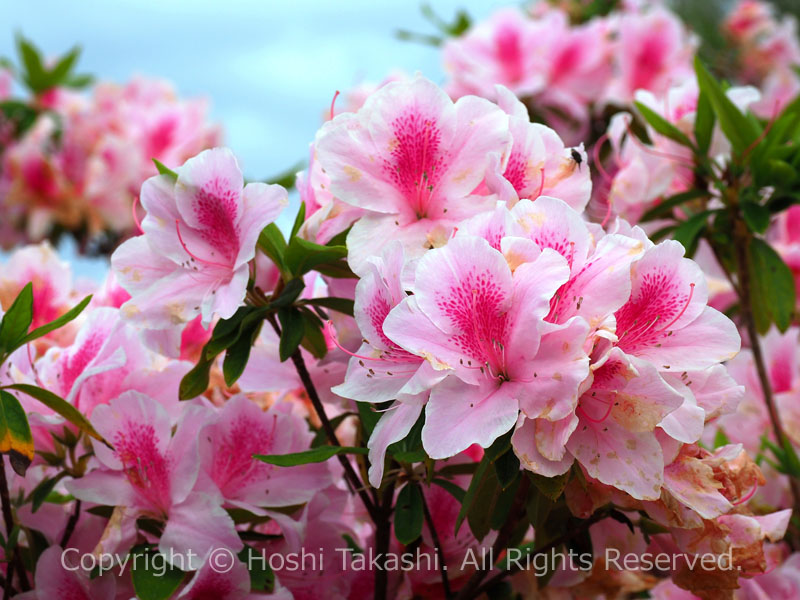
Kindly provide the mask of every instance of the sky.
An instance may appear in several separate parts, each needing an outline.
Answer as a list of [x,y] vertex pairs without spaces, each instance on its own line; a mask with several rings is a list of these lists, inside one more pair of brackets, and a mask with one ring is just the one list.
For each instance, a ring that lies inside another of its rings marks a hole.
[[[84,47],[80,67],[100,78],[123,82],[135,74],[167,78],[173,82],[182,96],[204,96],[210,101],[212,118],[224,125],[227,143],[237,154],[248,177],[263,179],[291,168],[307,156],[307,148],[336,89],[345,90],[360,81],[380,81],[393,69],[422,73],[437,82],[443,82],[439,49],[394,38],[397,28],[434,33],[414,0],[215,0],[81,0],[70,2],[35,0],[0,0],[5,35],[0,40],[0,55],[13,55],[13,32],[20,31],[40,46],[47,56],[59,55],[77,43]],[[436,0],[435,11],[449,20],[461,7],[477,18],[485,18],[495,7],[510,3],[487,0]]]
[[[439,48],[397,39],[394,34],[399,28],[422,33],[436,33],[415,0],[216,0],[0,0],[0,56],[14,56],[14,32],[22,32],[50,58],[64,53],[78,43],[83,49],[78,71],[91,73],[97,78],[122,83],[137,75],[170,79],[182,97],[205,97],[210,103],[211,120],[222,124],[226,143],[236,154],[247,178],[266,179],[289,170],[308,157],[308,148],[337,89],[344,91],[361,81],[380,81],[393,70],[421,73],[439,83],[444,81]],[[510,0],[435,0],[433,9],[446,20],[451,20],[459,9],[464,9],[476,20],[483,19]],[[67,241],[58,249],[77,275],[99,280],[104,276],[106,262],[75,257],[74,246]]]

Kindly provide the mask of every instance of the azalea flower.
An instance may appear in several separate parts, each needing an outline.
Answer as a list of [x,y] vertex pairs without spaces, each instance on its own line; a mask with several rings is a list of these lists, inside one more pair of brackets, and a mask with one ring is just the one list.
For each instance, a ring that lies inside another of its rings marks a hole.
[[249,274],[249,262],[254,258],[257,238],[263,228],[277,217],[287,201],[287,191],[279,186],[260,183],[243,184],[242,174],[232,153],[226,149],[213,149],[201,153],[178,169],[177,181],[167,174],[148,179],[142,187],[141,202],[147,214],[142,222],[144,234],[126,241],[112,256],[112,265],[120,283],[133,297],[121,309],[125,316],[147,328],[162,329],[187,322],[200,314],[206,327],[214,315],[224,318],[231,317],[244,298]]
[[197,433],[208,419],[207,409],[197,406],[184,408],[174,435],[170,433],[173,424],[167,411],[155,400],[139,392],[127,391],[106,405],[96,406],[91,420],[98,432],[114,446],[114,451],[99,442],[93,444],[99,467],[83,477],[66,483],[68,489],[77,499],[109,506],[126,507],[125,520],[132,522],[141,515],[166,523],[159,542],[159,550],[167,555],[171,552],[196,559],[190,568],[200,568],[196,558],[215,548],[222,547],[238,552],[243,547],[232,520],[222,508],[219,499],[207,491],[197,490],[199,466]]
[[453,103],[438,86],[418,75],[411,82],[390,82],[372,95],[356,113],[344,113],[325,124],[318,133],[315,142],[317,160],[330,181],[330,192],[341,201],[367,210],[368,214],[355,223],[348,236],[349,264],[359,274],[366,257],[378,254],[385,243],[393,239],[400,240],[411,258],[419,257],[426,249],[444,242],[453,224],[486,208],[492,198],[473,196],[473,192],[484,179],[491,153],[499,154],[504,165],[510,142],[507,116],[495,105],[477,97],[464,97]]

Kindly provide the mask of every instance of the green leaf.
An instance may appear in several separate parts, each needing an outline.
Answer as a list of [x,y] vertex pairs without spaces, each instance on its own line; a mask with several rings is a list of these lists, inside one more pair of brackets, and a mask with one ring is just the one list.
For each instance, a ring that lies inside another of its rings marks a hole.
[[456,520],[454,535],[458,533],[461,525],[469,512],[473,506],[475,499],[482,487],[492,484],[492,480],[496,481],[493,471],[490,467],[491,463],[485,454],[473,476],[463,498],[462,505]]
[[169,564],[167,556],[143,544],[133,547],[130,552],[131,574],[132,581],[136,597],[140,600],[167,600],[178,588],[185,578],[185,573]]
[[65,86],[75,89],[79,89],[86,88],[94,82],[94,77],[89,74],[82,74],[68,77],[64,83]]
[[754,202],[743,202],[741,205],[743,218],[751,231],[755,233],[764,233],[769,225],[771,215],[768,209]]
[[709,149],[715,122],[715,117],[713,109],[707,95],[701,91],[698,97],[698,102],[696,112],[694,130],[694,135],[698,150],[701,155],[705,155]]
[[212,332],[211,338],[205,345],[203,349],[203,356],[207,359],[211,359],[219,354],[223,351],[233,346],[241,336],[243,330],[257,320],[260,320],[266,314],[267,310],[263,307],[242,306],[228,319],[223,319],[217,322]]
[[652,126],[655,131],[668,138],[686,147],[693,148],[694,146],[690,139],[674,125],[668,121],[663,117],[641,102],[635,101],[634,104],[647,123]]
[[20,137],[28,131],[35,123],[40,113],[37,108],[16,100],[5,100],[0,103],[0,111],[6,122],[6,126],[13,126],[12,137]]
[[482,478],[481,483],[476,492],[471,506],[466,516],[468,524],[473,535],[479,541],[483,539],[490,531],[497,503],[502,493],[502,488],[501,488],[494,469],[488,469]]
[[286,251],[287,245],[282,233],[275,223],[270,223],[261,231],[258,241],[258,246],[261,251],[272,260],[281,272],[282,276],[286,279],[284,260],[284,255]]
[[313,270],[317,267],[324,264],[335,262],[347,256],[347,248],[344,246],[324,246],[310,242],[301,238],[295,237],[290,240],[285,255],[285,263],[288,269],[296,276],[304,274],[309,271]]
[[356,402],[359,415],[359,420],[363,428],[366,435],[366,439],[368,439],[381,417],[381,413],[377,412],[373,404],[365,402]]
[[774,158],[769,158],[766,162],[765,170],[767,178],[767,183],[774,186],[789,187],[797,180],[797,170],[785,161]]
[[192,399],[201,395],[208,389],[210,377],[210,370],[213,365],[216,356],[209,359],[202,356],[197,364],[182,378],[179,388],[179,400],[186,400]]
[[699,58],[695,58],[695,69],[701,93],[705,94],[709,101],[720,124],[721,129],[731,143],[736,154],[741,156],[759,136],[759,132],[755,124],[745,116],[727,96],[720,85],[703,65]]
[[257,337],[261,327],[261,322],[257,321],[251,325],[227,351],[223,363],[223,373],[225,384],[229,387],[233,386],[242,374],[246,366],[249,359],[252,346]]
[[[494,505],[490,504],[491,510],[482,511],[489,514],[489,528],[498,530],[506,523],[521,480],[518,470],[508,486],[504,488],[500,487],[496,497],[492,499]],[[470,523],[474,529],[474,519]],[[482,515],[481,522],[485,519]],[[482,528],[481,533],[484,533]]]
[[27,417],[17,398],[4,390],[0,390],[0,453],[8,455],[12,467],[18,475],[24,476],[34,457],[34,447],[33,440]]
[[156,167],[159,174],[169,176],[173,181],[177,181],[179,175],[174,171],[166,166],[161,162],[154,158],[152,160]]
[[422,492],[416,484],[410,482],[399,491],[395,508],[394,523],[395,536],[402,545],[409,545],[421,536],[424,519]]
[[24,337],[31,325],[33,314],[33,302],[32,283],[28,283],[20,292],[0,322],[0,352],[9,353],[21,345],[21,341]]
[[46,335],[49,333],[62,327],[76,318],[86,307],[92,299],[92,295],[89,295],[74,307],[56,319],[31,331],[21,342],[20,345],[23,345]]
[[750,242],[748,254],[751,283],[750,296],[757,328],[760,334],[766,334],[771,324],[775,324],[781,332],[785,332],[791,324],[796,300],[796,294],[792,272],[779,255],[765,242],[758,238],[753,238]]
[[687,220],[681,223],[675,230],[672,238],[681,243],[686,250],[686,256],[691,257],[694,253],[701,234],[707,225],[708,217],[713,211],[703,211],[694,215]]
[[47,90],[47,74],[39,50],[29,41],[21,35],[17,34],[17,47],[23,67],[22,79],[32,92],[37,94]]
[[305,220],[306,211],[306,207],[305,202],[301,202],[299,209],[292,227],[290,235],[290,239],[295,237],[302,226]]
[[303,318],[301,314],[298,310],[290,308],[282,308],[278,310],[278,317],[281,327],[281,333],[279,347],[279,356],[281,362],[285,361],[292,356],[299,346],[302,341],[305,334],[305,326]]
[[59,60],[50,72],[50,81],[54,87],[64,84],[67,81],[68,77],[81,53],[81,48],[77,46]]
[[34,489],[29,496],[32,504],[31,511],[32,513],[36,513],[41,506],[46,500],[60,480],[64,478],[67,474],[64,470],[52,477],[42,480]]
[[446,479],[436,477],[432,481],[432,483],[444,489],[454,497],[459,503],[463,503],[466,491],[454,483]]
[[679,193],[665,199],[644,213],[640,221],[644,222],[667,216],[671,216],[673,209],[689,201],[708,196],[708,192],[698,189],[694,189]]
[[[327,433],[323,427],[320,427],[316,432],[310,446],[315,447],[326,445],[328,441]],[[356,414],[352,412],[346,412],[330,419],[330,422],[334,432],[344,420]]]
[[720,427],[716,433],[713,440],[713,447],[718,448],[727,445],[731,443],[724,431]]
[[269,464],[284,467],[288,467],[306,464],[323,462],[336,455],[341,454],[360,454],[365,455],[369,452],[366,448],[358,447],[336,446],[326,445],[317,447],[304,451],[295,453],[279,455],[254,455],[253,458]]
[[6,386],[6,389],[13,389],[26,394],[34,398],[92,437],[105,444],[110,447],[110,445],[95,429],[86,417],[72,405],[56,394],[45,389],[35,386],[27,384],[14,384]]
[[272,310],[290,306],[297,299],[304,288],[305,284],[302,278],[296,277],[288,281],[279,296],[275,299],[271,301],[268,308]]
[[509,450],[496,459],[494,463],[497,478],[502,490],[507,490],[516,479],[520,471],[520,463],[516,455],[513,451]]
[[301,343],[315,358],[322,359],[327,353],[327,342],[324,336],[320,319],[312,312],[303,307],[301,310],[304,326],[304,336]]
[[563,492],[569,480],[571,472],[569,470],[565,473],[554,477],[546,477],[530,472],[527,475],[536,488],[549,499],[553,501],[557,500]]
[[354,301],[346,298],[330,297],[324,298],[314,298],[301,300],[301,303],[330,309],[352,317],[354,313]]
[[413,463],[424,462],[428,457],[424,449],[416,449],[418,450],[403,451],[393,454],[394,459],[401,463]]
[[330,278],[347,279],[355,279],[359,277],[354,274],[345,260],[340,260],[319,265],[314,268],[319,273]]
[[264,553],[259,551],[246,544],[243,549],[238,555],[238,559],[248,567],[250,578],[250,589],[254,592],[256,591],[268,593],[272,593],[274,589],[275,576]]

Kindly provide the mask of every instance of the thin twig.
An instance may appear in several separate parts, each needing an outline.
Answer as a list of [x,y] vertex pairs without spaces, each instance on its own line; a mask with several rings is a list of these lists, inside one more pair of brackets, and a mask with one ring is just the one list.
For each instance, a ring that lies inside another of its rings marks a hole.
[[437,554],[442,583],[446,598],[450,598],[452,594],[447,573],[447,567],[442,546],[430,511],[423,493],[420,491],[424,516],[434,544],[434,548]]
[[[291,359],[324,430],[331,444],[335,446],[341,446],[334,429],[325,412],[324,408],[308,371],[299,348],[292,354]],[[363,486],[358,476],[347,458],[342,454],[338,454],[337,457],[344,470],[346,478],[352,491],[358,494],[371,518],[375,523],[379,518],[378,511]],[[273,315],[269,315],[268,320],[279,337],[282,333]]]
[[59,544],[62,548],[66,548],[80,517],[81,511],[81,500],[76,500],[73,512],[70,516]]
[[[385,557],[388,553],[390,544],[392,507],[394,496],[395,481],[393,480],[387,483],[385,488],[381,491],[382,497],[378,511],[378,517],[374,520],[376,529],[375,540],[375,549],[377,557]],[[375,572],[374,595],[374,600],[386,600],[388,593],[388,572],[386,568],[386,558],[379,558],[378,567]]]
[[[547,553],[570,540],[577,535],[585,531],[592,525],[608,517],[608,510],[599,510],[581,523],[579,528],[570,532],[566,533],[552,541],[533,551],[528,557],[529,558],[542,554]],[[513,566],[498,573],[486,581],[476,592],[476,597],[509,576],[517,572],[522,568],[521,561],[516,561]]]
[[[774,400],[769,376],[762,350],[753,314],[748,255],[751,235],[744,221],[737,219],[734,223],[734,244],[737,254],[739,284],[737,289],[739,296],[741,316],[747,331],[755,365],[762,390],[762,394],[776,439],[780,447],[785,447],[788,440],[782,425]],[[795,514],[800,508],[800,483],[793,477],[789,477],[790,487],[793,495]]]
[[[491,552],[491,556],[495,556],[505,549],[512,536],[518,520],[524,512],[527,499],[527,494],[530,484],[530,479],[523,474],[511,508],[505,522],[499,531]],[[455,598],[457,600],[466,600],[477,596],[476,591],[491,568],[480,565],[464,586],[459,591]]]
[[[6,542],[8,542],[15,524],[11,509],[11,504],[7,480],[5,472],[5,458],[0,454],[0,499],[6,532]],[[13,566],[17,573],[22,591],[26,591],[30,590],[30,585],[28,580],[26,571],[17,548],[14,548],[11,552],[11,557],[4,589],[4,598],[10,597],[13,576],[11,567]]]

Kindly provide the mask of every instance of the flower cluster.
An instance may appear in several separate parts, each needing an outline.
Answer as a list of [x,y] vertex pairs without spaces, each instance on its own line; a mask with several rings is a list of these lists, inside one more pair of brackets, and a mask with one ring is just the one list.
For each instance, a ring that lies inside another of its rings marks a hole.
[[444,67],[451,77],[446,89],[455,97],[472,94],[493,98],[495,84],[500,83],[522,98],[571,142],[587,139],[591,116],[601,113],[607,106],[629,106],[637,90],[643,89],[659,94],[691,75],[691,61],[697,43],[676,16],[661,6],[632,6],[577,25],[571,24],[567,12],[536,2],[529,13],[510,9],[499,11],[486,21],[472,28],[462,37],[448,41],[443,52]]
[[[160,80],[136,78],[123,85],[104,82],[96,84],[88,95],[65,87],[51,89],[34,99],[31,106],[32,120],[16,139],[0,144],[0,208],[3,212],[2,246],[8,248],[21,241],[37,241],[54,237],[61,231],[69,231],[88,241],[104,233],[114,239],[127,236],[135,231],[137,216],[136,202],[142,182],[157,173],[152,158],[167,164],[179,164],[206,148],[218,145],[221,139],[220,129],[208,123],[206,102],[179,99],[170,83]],[[4,87],[0,84],[0,99]]]
[[[0,267],[0,548],[5,589],[19,598],[344,599],[476,598],[505,591],[521,597],[794,598],[800,593],[793,512],[800,506],[800,321],[800,209],[791,205],[800,192],[800,102],[784,100],[765,117],[766,80],[798,54],[791,22],[780,28],[762,3],[742,1],[724,24],[750,66],[726,89],[692,56],[697,42],[675,15],[660,5],[629,1],[603,16],[577,19],[585,5],[564,1],[501,12],[444,43],[450,79],[443,88],[424,77],[393,74],[378,85],[363,84],[332,105],[310,147],[308,167],[295,180],[301,203],[290,229],[274,222],[290,203],[285,187],[246,181],[232,150],[217,146],[200,104],[177,101],[165,84],[138,80],[125,87],[98,84],[89,98],[59,86],[39,91],[30,128],[1,139],[0,227],[45,238],[53,226],[120,233],[102,284],[77,280],[48,242],[16,247]],[[0,108],[6,109],[10,76],[0,70]]]

